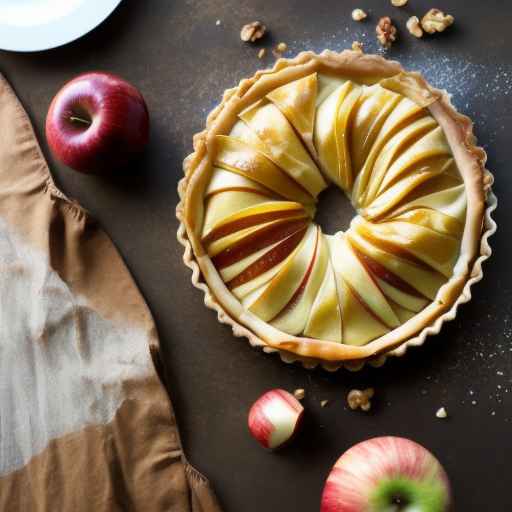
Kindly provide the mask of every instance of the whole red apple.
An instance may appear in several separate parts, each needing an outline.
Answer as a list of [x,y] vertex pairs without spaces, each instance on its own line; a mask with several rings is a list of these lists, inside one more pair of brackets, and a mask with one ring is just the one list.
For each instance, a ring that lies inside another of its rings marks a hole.
[[419,444],[407,439],[395,437],[378,437],[358,444],[348,450],[339,458],[327,479],[321,501],[321,512],[445,512],[449,510],[451,500],[450,486],[446,473],[436,458],[427,450]]
[[56,158],[68,166],[78,171],[87,173],[102,172],[117,169],[128,163],[133,156],[141,151],[147,143],[149,135],[149,118],[147,106],[140,92],[133,86],[124,80],[112,74],[101,72],[91,72],[79,76],[69,82],[60,90],[51,103],[46,122],[46,134],[48,143]]

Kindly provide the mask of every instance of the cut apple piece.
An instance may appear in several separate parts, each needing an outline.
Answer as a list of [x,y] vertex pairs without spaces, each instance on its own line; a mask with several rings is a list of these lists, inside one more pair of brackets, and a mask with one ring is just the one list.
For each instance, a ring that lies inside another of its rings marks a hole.
[[205,196],[207,198],[212,195],[224,191],[241,191],[258,193],[272,199],[276,199],[280,197],[270,190],[264,187],[258,183],[243,176],[220,168],[214,168],[213,171],[212,177],[206,191]]
[[260,250],[270,246],[307,227],[309,220],[304,218],[281,221],[277,221],[269,225],[267,224],[257,230],[238,240],[217,254],[212,258],[212,262],[218,270],[225,268],[235,263]]
[[412,311],[411,311],[392,301],[390,301],[390,304],[394,311],[397,316],[402,324],[406,322],[412,318],[416,315],[416,312]]
[[300,202],[304,204],[312,204],[316,201],[308,192],[291,178],[262,153],[250,145],[238,139],[232,138],[228,136],[219,135],[216,137],[217,145],[217,151],[215,159],[215,165],[225,169],[242,175],[249,179],[257,182],[287,199]]
[[460,240],[440,233],[419,225],[406,222],[389,221],[377,224],[367,223],[365,228],[372,238],[399,248],[447,277],[451,276],[453,272],[453,268],[459,255],[460,244]]
[[246,123],[239,119],[234,125],[229,135],[230,137],[235,138],[244,142],[250,145],[259,151],[265,153],[265,147],[263,143],[257,135]]
[[277,316],[286,306],[292,299],[295,293],[299,288],[315,255],[318,229],[315,225],[311,225],[301,242],[294,251],[293,256],[289,258],[278,274],[276,274],[262,292],[254,300],[242,302],[244,306],[261,319],[268,322]]
[[[397,327],[400,323],[387,301],[367,270],[357,257],[351,247],[347,242],[343,234],[339,233],[332,238],[330,246],[330,257],[338,282],[341,277],[353,291],[357,291],[358,296],[370,312],[380,320],[386,327],[391,328]],[[343,315],[343,324],[345,321],[345,315]]]
[[310,266],[301,284],[290,301],[282,311],[273,319],[271,323],[274,327],[290,334],[296,335],[302,333],[306,325],[309,313],[322,284],[323,279],[325,275],[328,261],[328,250],[320,229],[317,227],[317,237],[315,254]]
[[464,229],[464,224],[454,217],[445,214],[439,211],[427,208],[415,208],[392,218],[391,220],[407,222],[423,226],[443,234],[461,239]]
[[336,130],[337,114],[339,106],[353,88],[352,82],[347,81],[334,90],[320,106],[317,110],[317,113],[315,121],[314,142],[321,165],[328,176],[334,183],[341,185],[339,170],[337,142],[336,139]]
[[361,211],[362,215],[369,220],[373,220],[387,214],[419,186],[424,184],[426,181],[435,177],[442,173],[451,166],[452,161],[444,156],[418,163],[407,175],[388,188],[374,199],[374,201]]
[[[370,310],[363,300],[359,296],[346,282],[343,278],[338,280],[338,285],[341,289],[340,292],[343,316],[342,324],[343,332],[343,343],[348,345],[361,346],[389,332],[389,328],[384,325]],[[397,323],[399,322],[397,317]]]
[[441,188],[430,193],[430,189],[429,185],[434,185],[429,182],[419,193],[417,198],[408,198],[408,202],[405,203],[393,213],[396,215],[417,208],[428,208],[439,212],[448,216],[456,219],[462,224],[464,224],[466,215],[467,202],[465,190],[463,184],[450,187],[451,188]]
[[[304,335],[318,339],[336,342],[342,342],[342,323],[341,314],[334,274],[329,258],[327,258],[326,269],[320,289],[313,303],[304,330]],[[322,250],[328,251],[327,244],[325,240],[325,236],[322,236]]]
[[376,283],[387,298],[401,306],[403,308],[413,313],[421,311],[428,304],[429,300],[415,295],[411,295],[393,286],[384,280],[376,277]]
[[352,135],[352,123],[357,109],[356,108],[363,89],[360,87],[356,87],[348,93],[339,106],[337,112],[335,127],[335,132],[338,161],[338,169],[340,185],[343,190],[348,191],[352,188],[354,177],[354,172],[352,168],[352,158],[350,152],[350,143]]
[[239,274],[226,283],[227,287],[232,290],[256,278],[284,260],[296,249],[303,240],[307,230],[307,226],[282,241],[266,252],[258,259]]
[[393,163],[389,168],[385,175],[379,188],[380,193],[397,181],[398,178],[403,175],[417,163],[426,159],[438,156],[451,156],[451,150],[441,127],[437,127],[422,137],[401,154]]
[[239,116],[260,139],[264,147],[264,154],[312,196],[316,197],[327,186],[319,170],[284,114],[272,103],[261,100],[254,105],[242,112]]
[[268,202],[269,198],[259,193],[242,191],[224,191],[211,196],[207,201],[203,228],[203,233],[209,232],[214,225],[245,207],[249,207]]
[[438,290],[445,282],[446,278],[441,274],[426,266],[421,262],[416,263],[402,256],[398,249],[388,244],[384,244],[373,238],[365,227],[365,224],[359,216],[352,222],[352,226],[347,233],[347,236],[350,241],[357,249],[370,257],[428,299],[434,300]]
[[[284,201],[267,201],[254,205],[239,208],[236,212],[221,219],[212,225],[211,229],[205,229],[202,239],[203,245],[207,246],[213,242],[230,234],[259,224],[263,224],[277,219],[294,218],[307,214],[303,207],[299,203]],[[219,195],[213,196],[218,197]]]
[[362,167],[386,119],[395,108],[401,98],[399,95],[384,89],[378,84],[373,86],[364,88],[361,97],[359,98],[357,107],[353,122],[351,138],[351,152],[353,165],[356,175]]
[[275,89],[266,97],[277,106],[300,135],[307,141],[311,140],[313,132],[316,108],[317,90],[317,72],[284,85]]
[[419,139],[435,129],[437,124],[432,117],[429,116],[419,119],[407,126],[397,133],[375,154],[372,151],[361,173],[367,173],[367,187],[363,194],[363,201],[361,204],[366,205],[374,200],[391,165]]
[[316,109],[337,89],[346,82],[349,80],[347,78],[343,78],[336,76],[327,75],[323,73],[319,73],[317,76],[317,86]]
[[369,180],[373,171],[376,160],[383,151],[385,146],[397,133],[421,118],[429,119],[433,128],[437,123],[429,116],[427,111],[406,98],[401,98],[395,107],[386,119],[380,130],[366,159],[362,168],[358,174],[353,188],[352,197],[353,203],[357,206],[364,203],[364,199]]

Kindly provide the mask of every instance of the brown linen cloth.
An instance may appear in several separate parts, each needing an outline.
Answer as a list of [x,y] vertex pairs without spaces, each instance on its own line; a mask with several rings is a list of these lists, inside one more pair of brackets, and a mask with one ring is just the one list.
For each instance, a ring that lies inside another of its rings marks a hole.
[[151,314],[112,242],[83,209],[69,200],[56,188],[27,116],[9,85],[0,76],[0,511],[21,512],[141,511],[216,512],[220,510],[206,479],[187,463],[182,450],[172,406],[158,375],[158,338]]

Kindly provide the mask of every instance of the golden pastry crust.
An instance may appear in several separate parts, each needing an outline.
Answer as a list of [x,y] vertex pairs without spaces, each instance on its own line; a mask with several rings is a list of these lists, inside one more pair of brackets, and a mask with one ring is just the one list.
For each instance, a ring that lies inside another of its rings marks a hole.
[[[184,261],[193,271],[192,283],[205,292],[205,303],[218,312],[220,321],[231,325],[235,334],[248,337],[252,345],[262,346],[268,351],[278,350],[286,360],[298,359],[311,366],[320,360],[328,369],[339,367],[342,362],[357,366],[357,361],[372,360],[382,363],[382,355],[408,344],[418,344],[429,334],[438,332],[443,321],[454,314],[453,308],[470,298],[469,284],[481,278],[481,262],[491,254],[486,240],[494,228],[490,217],[484,225],[486,198],[492,183],[492,176],[485,168],[486,155],[483,149],[476,146],[471,120],[455,111],[446,92],[431,88],[419,74],[405,72],[399,64],[375,55],[367,55],[348,50],[341,53],[326,51],[319,55],[309,52],[301,53],[293,59],[279,59],[271,70],[259,71],[251,78],[242,80],[239,86],[225,91],[222,101],[208,116],[205,130],[194,136],[194,152],[184,160],[185,177],[179,184],[180,203],[177,209],[177,216],[181,223],[177,238],[185,245]],[[201,244],[203,195],[212,173],[212,162],[210,157],[214,152],[216,135],[228,134],[240,112],[278,87],[315,72],[352,78],[363,84],[380,83],[383,87],[399,92],[427,109],[443,129],[464,182],[468,200],[466,218],[460,256],[452,277],[440,288],[435,300],[409,320],[395,329],[363,346],[355,346],[290,335],[276,329],[246,310],[226,287]]]

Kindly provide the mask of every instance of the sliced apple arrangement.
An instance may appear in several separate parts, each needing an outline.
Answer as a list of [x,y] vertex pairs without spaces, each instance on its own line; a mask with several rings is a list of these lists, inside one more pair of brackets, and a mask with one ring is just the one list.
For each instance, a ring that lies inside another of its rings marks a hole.
[[[365,359],[390,350],[422,331],[452,306],[462,289],[478,251],[485,202],[483,152],[477,148],[463,118],[417,75],[401,73],[399,66],[374,56],[359,56],[347,53],[297,57],[299,72],[285,64],[268,74],[264,73],[248,87],[243,81],[235,93],[227,94],[222,106],[210,117],[208,130],[196,138],[196,152],[187,160],[183,211],[178,216],[183,220],[192,250],[212,297],[230,317],[254,334],[259,344],[307,358],[331,361]],[[320,193],[331,185],[339,187],[351,202],[356,212],[348,230],[328,235],[313,221]],[[352,61],[362,67],[356,74],[336,72],[336,66]],[[377,66],[381,75],[369,72],[367,63]]]
[[[313,74],[277,89],[241,113],[229,136],[217,135],[213,174],[205,195],[205,216],[202,234],[204,247],[227,287],[248,311],[281,331],[351,345],[362,345],[400,326],[434,299],[439,288],[452,274],[458,255],[465,217],[465,190],[443,132],[431,115],[412,101],[379,85],[363,86],[348,80],[327,81],[324,77]],[[312,140],[319,162],[327,177],[346,192],[359,212],[346,233],[327,235],[312,220],[318,195],[328,185],[303,141]]]

